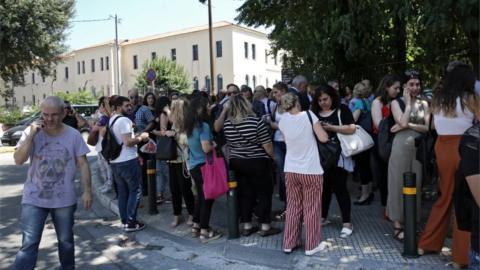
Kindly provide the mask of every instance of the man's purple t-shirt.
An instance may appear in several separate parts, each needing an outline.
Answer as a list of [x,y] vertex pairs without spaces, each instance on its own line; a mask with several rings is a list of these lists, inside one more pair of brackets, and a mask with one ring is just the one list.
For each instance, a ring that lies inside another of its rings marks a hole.
[[[76,158],[87,154],[89,150],[80,133],[75,129],[65,125],[65,129],[63,134],[53,137],[49,136],[42,130],[38,131],[33,140],[32,152],[30,154],[30,165],[28,170],[27,179],[24,185],[22,204],[27,204],[45,208],[58,208],[71,206],[75,204],[77,200],[74,181],[76,169]],[[30,129],[28,128],[23,134],[16,147],[20,147],[25,141]]]

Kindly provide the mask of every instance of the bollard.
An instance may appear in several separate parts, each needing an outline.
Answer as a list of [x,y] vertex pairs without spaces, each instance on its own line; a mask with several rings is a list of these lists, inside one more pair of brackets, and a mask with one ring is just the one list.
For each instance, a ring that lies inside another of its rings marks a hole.
[[227,194],[228,216],[228,239],[235,239],[240,237],[239,232],[238,215],[238,211],[237,186],[237,182],[235,179],[235,175],[233,170],[228,170],[228,182],[229,190]]
[[418,258],[416,229],[417,225],[417,201],[416,178],[416,174],[412,172],[406,172],[403,174],[404,182],[403,192],[404,210],[404,250],[401,256],[408,258]]
[[150,215],[154,215],[159,213],[157,208],[156,199],[156,177],[155,160],[147,160],[147,172],[148,194],[148,212]]

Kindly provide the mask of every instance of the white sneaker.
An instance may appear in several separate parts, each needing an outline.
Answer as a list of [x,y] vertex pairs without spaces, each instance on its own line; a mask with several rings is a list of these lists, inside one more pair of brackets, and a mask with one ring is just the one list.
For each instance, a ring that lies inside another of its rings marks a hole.
[[353,225],[352,228],[344,227],[342,229],[340,233],[340,238],[348,238],[353,232]]
[[317,247],[311,250],[305,251],[305,255],[310,256],[315,254],[326,249],[328,245],[325,241],[322,241]]

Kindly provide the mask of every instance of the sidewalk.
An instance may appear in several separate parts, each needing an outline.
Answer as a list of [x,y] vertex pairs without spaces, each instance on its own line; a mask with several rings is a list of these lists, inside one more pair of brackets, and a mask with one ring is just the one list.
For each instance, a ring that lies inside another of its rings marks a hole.
[[[187,247],[206,248],[217,251],[219,255],[229,259],[243,261],[251,264],[282,269],[394,269],[400,268],[411,269],[449,269],[448,264],[451,258],[449,248],[444,248],[444,254],[423,256],[416,259],[407,259],[402,257],[403,245],[392,238],[392,224],[383,219],[383,209],[380,204],[377,192],[374,202],[368,206],[360,206],[352,205],[352,220],[354,227],[354,233],[347,239],[340,238],[341,222],[340,214],[335,198],[332,202],[329,220],[333,222],[322,228],[322,238],[331,244],[327,250],[310,257],[305,256],[302,248],[286,256],[282,251],[282,244],[283,234],[263,238],[256,234],[231,240],[227,240],[227,204],[225,195],[216,200],[212,211],[211,226],[223,230],[225,236],[208,244],[201,244],[198,239],[190,238],[190,228],[183,223],[173,229],[170,225],[172,218],[172,203],[164,203],[158,206],[159,214],[149,216],[147,206],[147,197],[142,198],[144,207],[139,209],[139,219],[144,221],[150,227],[158,230],[158,234],[153,237],[138,236],[134,239],[142,245],[156,247],[155,237],[167,238]],[[94,172],[92,181],[94,191],[98,199],[103,206],[118,214],[117,202],[113,197],[113,193],[103,194],[99,191],[101,184],[98,174]],[[279,209],[281,204],[274,195],[273,209]],[[284,223],[274,222],[273,226],[283,228]],[[447,239],[446,244],[450,247],[451,239]],[[183,214],[186,219],[187,213],[184,208]],[[92,166],[92,170],[97,170],[97,166]],[[428,212],[431,207],[424,207]]]

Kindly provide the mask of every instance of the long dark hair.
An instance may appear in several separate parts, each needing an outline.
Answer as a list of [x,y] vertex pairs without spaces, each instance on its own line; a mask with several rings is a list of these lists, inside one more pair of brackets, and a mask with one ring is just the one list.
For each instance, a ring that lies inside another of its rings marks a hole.
[[387,105],[392,99],[389,95],[387,89],[397,82],[401,83],[401,79],[398,75],[392,74],[386,74],[382,79],[376,91],[375,95],[376,97],[380,97],[380,101],[385,105]]
[[149,92],[145,94],[143,101],[143,105],[148,106],[149,106],[148,103],[147,99],[148,99],[149,96],[153,96],[154,100],[154,107],[156,103],[156,99],[155,94],[151,93],[153,92]]
[[318,100],[322,94],[326,94],[330,97],[332,101],[332,105],[330,109],[334,110],[338,108],[340,105],[340,97],[338,93],[334,88],[327,84],[322,83],[315,89],[315,93],[311,104],[311,109],[314,113],[318,115],[322,110],[322,109],[318,103]]
[[187,136],[191,136],[195,127],[201,127],[203,122],[208,122],[209,118],[208,113],[208,101],[205,97],[201,96],[195,96],[191,101],[189,106],[187,110],[186,116],[184,120],[184,126]]
[[433,112],[437,113],[441,111],[447,116],[452,117],[456,117],[456,100],[459,96],[461,99],[461,107],[463,112],[466,106],[472,113],[478,116],[479,114],[479,99],[476,94],[474,89],[475,81],[475,75],[471,67],[465,64],[462,64],[457,66],[452,70],[446,74],[442,88],[438,89],[433,98],[432,105]]
[[165,107],[170,105],[170,100],[169,98],[165,96],[161,96],[156,100],[155,107],[155,114],[156,116],[160,116],[162,114]]

